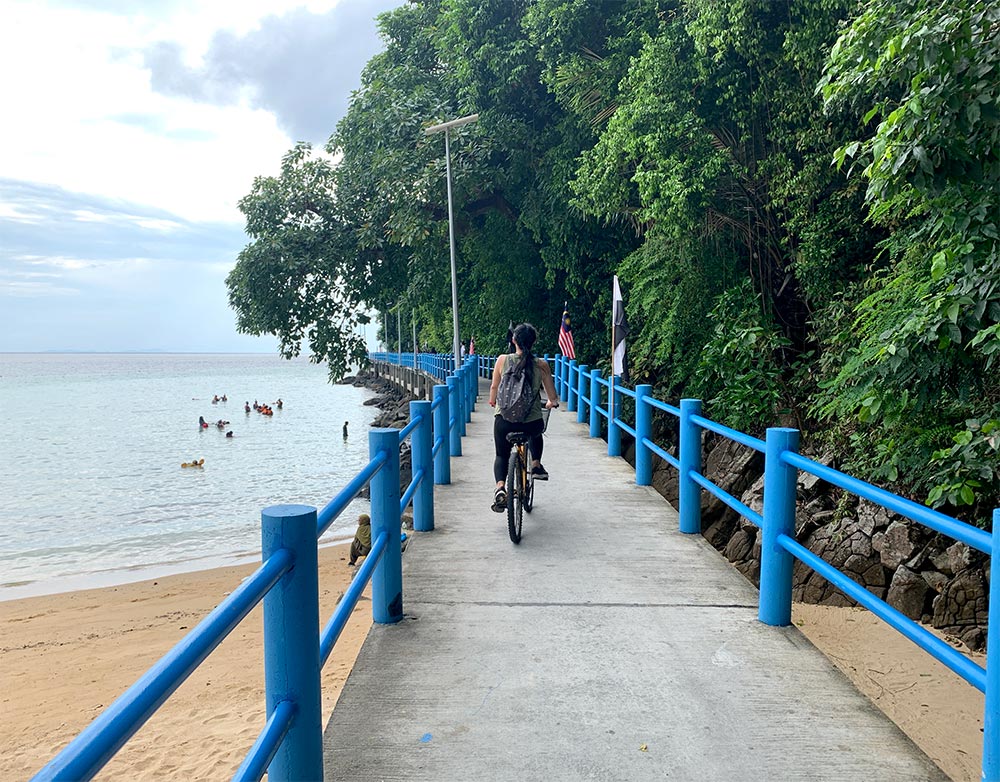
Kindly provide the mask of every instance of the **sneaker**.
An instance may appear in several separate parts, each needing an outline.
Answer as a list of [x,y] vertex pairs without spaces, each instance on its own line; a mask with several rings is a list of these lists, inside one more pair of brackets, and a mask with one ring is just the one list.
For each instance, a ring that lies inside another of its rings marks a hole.
[[537,466],[532,468],[531,473],[534,480],[548,481],[549,475],[542,465]]
[[499,513],[505,512],[507,503],[507,497],[505,489],[499,486],[495,491],[493,504],[492,504],[491,508],[494,512]]

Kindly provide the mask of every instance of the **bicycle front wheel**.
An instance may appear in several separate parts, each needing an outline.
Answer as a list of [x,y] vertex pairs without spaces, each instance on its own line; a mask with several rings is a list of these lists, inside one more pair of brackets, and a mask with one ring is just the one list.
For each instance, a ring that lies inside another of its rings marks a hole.
[[523,511],[523,466],[521,457],[518,449],[514,449],[509,464],[507,480],[507,514],[509,535],[512,542],[518,544],[521,538]]

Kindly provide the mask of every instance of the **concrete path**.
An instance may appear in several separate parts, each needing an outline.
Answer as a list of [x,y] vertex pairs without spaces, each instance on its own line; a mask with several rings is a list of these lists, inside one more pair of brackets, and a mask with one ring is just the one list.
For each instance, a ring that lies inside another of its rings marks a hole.
[[543,461],[552,476],[548,484],[536,484],[536,510],[525,519],[522,544],[515,546],[508,539],[505,516],[490,512],[493,452],[491,411],[482,396],[463,444],[464,456],[452,460],[452,485],[436,488],[436,531],[414,536],[404,556],[404,621],[392,626],[373,626],[324,733],[326,780],[567,780],[837,780],[946,780],[946,776],[828,662],[795,628],[772,628],[757,622],[757,590],[700,537],[679,534],[675,510],[650,488],[634,486],[634,472],[624,460],[607,458],[605,442],[588,438],[587,429],[562,408],[551,415]]

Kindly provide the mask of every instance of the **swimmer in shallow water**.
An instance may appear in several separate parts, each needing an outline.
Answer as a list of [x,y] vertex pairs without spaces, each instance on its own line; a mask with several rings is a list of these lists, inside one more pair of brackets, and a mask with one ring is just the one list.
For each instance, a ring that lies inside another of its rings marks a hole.
[[347,440],[348,438],[348,426],[349,422],[345,420],[343,427],[343,439]]
[[205,421],[203,416],[199,416],[199,428],[208,428],[208,423]]
[[229,438],[233,438],[234,436],[234,434],[232,430],[231,430],[226,433],[226,437]]

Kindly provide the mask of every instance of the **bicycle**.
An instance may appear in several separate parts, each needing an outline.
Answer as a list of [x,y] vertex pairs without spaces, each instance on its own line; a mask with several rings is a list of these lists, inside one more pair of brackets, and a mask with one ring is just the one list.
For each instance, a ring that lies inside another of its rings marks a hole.
[[[515,544],[520,543],[524,511],[530,513],[533,508],[533,495],[534,477],[531,471],[528,443],[530,436],[522,432],[511,432],[505,437],[511,445],[511,452],[506,485],[508,530],[511,541]],[[546,430],[551,411],[549,408],[543,408],[543,434]]]

